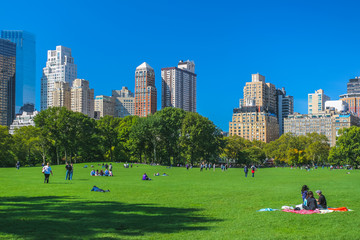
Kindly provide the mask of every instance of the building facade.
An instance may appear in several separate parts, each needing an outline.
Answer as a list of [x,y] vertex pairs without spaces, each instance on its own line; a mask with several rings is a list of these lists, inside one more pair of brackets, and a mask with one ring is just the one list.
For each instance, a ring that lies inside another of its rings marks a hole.
[[53,98],[53,102],[52,107],[65,107],[69,110],[71,110],[71,92],[70,88],[69,83],[65,82],[55,82],[54,85],[52,93]]
[[252,82],[247,82],[243,90],[243,99],[240,99],[240,105],[245,106],[259,106],[270,112],[275,114],[277,113],[276,102],[277,101],[276,94],[276,89],[274,84],[268,83],[265,82],[265,76],[258,74],[252,74]]
[[9,131],[10,134],[14,134],[15,130],[25,126],[35,126],[34,118],[38,113],[38,111],[29,112],[25,112],[25,111],[20,114],[17,114],[16,117],[10,126]]
[[232,120],[229,124],[229,135],[232,136],[236,135],[251,141],[255,140],[262,141],[267,143],[271,141],[276,140],[279,136],[279,126],[278,121],[276,115],[267,111],[264,107],[250,106],[242,106],[244,107],[234,109],[233,112]]
[[184,109],[185,111],[196,112],[196,81],[195,66],[194,62],[189,61],[185,61],[187,62],[180,61],[177,67],[161,68],[162,86],[162,108],[169,107],[174,107]]
[[331,100],[329,99],[331,98],[324,94],[324,90],[321,89],[317,90],[316,89],[315,93],[308,94],[308,114],[315,114],[321,112],[325,110],[325,102]]
[[16,90],[15,92],[16,78],[16,44],[8,40],[0,39],[0,125],[6,126],[10,126],[15,117],[15,96]]
[[92,118],[94,118],[94,89],[90,89],[89,82],[89,81],[82,79],[75,79],[73,82],[71,89],[71,110],[75,112],[80,112]]
[[46,66],[43,70],[43,74],[41,80],[41,110],[44,110],[48,108],[53,106],[53,96],[52,94],[55,82],[64,82],[68,83],[71,88],[73,82],[77,77],[77,67],[71,54],[71,49],[63,46],[57,46],[55,50],[49,50],[47,55],[47,59]]
[[26,103],[35,104],[36,88],[36,40],[34,35],[26,31],[20,30],[3,30],[1,33],[1,38],[10,40],[12,42],[16,43],[16,108],[16,113],[18,113],[21,107]]
[[259,74],[252,74],[252,82],[247,82],[243,90],[243,99],[240,99],[239,104],[239,108],[234,108],[233,113],[232,120],[229,124],[229,135],[232,136],[237,135],[250,141],[257,140],[265,142],[269,142],[275,140],[279,137],[279,124],[277,116],[277,98],[275,85],[265,82],[265,77]]
[[135,115],[142,117],[146,117],[148,115],[155,113],[157,109],[157,91],[155,85],[155,76],[154,69],[145,62],[136,68],[135,75]]
[[95,97],[95,108],[94,106],[95,111],[94,115],[95,119],[98,119],[107,115],[112,116],[114,116],[115,110],[115,103],[114,98],[113,98],[110,96],[100,95]]
[[341,100],[347,103],[349,108],[349,111],[355,114],[359,117],[360,117],[360,77],[356,77],[353,79],[349,79],[349,81],[347,84],[347,93],[342,95],[340,95],[340,100]]
[[294,112],[294,101],[293,96],[287,96],[284,88],[280,89],[278,89],[276,90],[277,102],[277,114],[279,126],[279,136],[281,136],[284,132],[284,119],[289,115],[293,114]]
[[120,90],[113,90],[112,93],[112,97],[114,98],[115,102],[115,117],[123,118],[127,116],[134,115],[135,113],[135,100],[134,93],[133,93],[126,87],[122,87],[122,89]]
[[352,126],[360,126],[360,121],[358,117],[348,112],[348,113],[342,112],[344,113],[337,112],[333,110],[327,109],[327,110],[319,113],[313,114],[296,114],[290,115],[285,119],[284,124],[284,129],[285,133],[292,133],[296,135],[305,135],[308,133],[312,133],[314,132],[325,135],[328,139],[331,147],[335,145],[336,141],[336,137],[339,136],[338,131],[343,128],[348,128]]

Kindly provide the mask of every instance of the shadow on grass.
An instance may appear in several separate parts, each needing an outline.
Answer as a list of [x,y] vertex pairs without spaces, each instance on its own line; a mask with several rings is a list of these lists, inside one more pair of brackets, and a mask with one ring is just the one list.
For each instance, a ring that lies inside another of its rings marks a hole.
[[89,238],[93,239],[106,237],[115,238],[122,238],[126,236],[143,236],[149,233],[173,233],[181,231],[198,231],[210,229],[204,224],[221,220],[201,216],[194,214],[201,209],[187,208],[161,207],[150,204],[129,204],[110,201],[111,202],[89,201],[85,202],[75,198],[67,197],[47,196],[45,197],[6,197],[0,198],[0,235],[7,234],[14,237],[29,239],[78,239]]

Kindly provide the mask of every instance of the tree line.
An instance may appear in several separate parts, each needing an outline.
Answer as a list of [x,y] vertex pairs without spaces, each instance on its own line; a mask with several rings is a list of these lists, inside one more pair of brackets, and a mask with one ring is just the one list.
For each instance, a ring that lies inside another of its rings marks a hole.
[[360,128],[354,127],[340,131],[340,136],[335,147],[330,148],[326,136],[315,133],[299,136],[289,133],[283,135],[278,139],[266,144],[259,141],[249,141],[237,136],[223,137],[220,130],[213,122],[197,113],[187,112],[177,108],[166,108],[146,117],[128,116],[124,118],[117,118],[110,116],[105,116],[97,121],[81,113],[71,111],[64,108],[54,107],[40,112],[35,118],[35,126],[28,126],[17,129],[13,135],[9,134],[7,127],[0,126],[0,167],[13,166],[18,161],[23,165],[35,165],[49,161],[54,164],[60,164],[66,162],[122,161],[150,163],[157,163],[165,165],[178,164],[196,164],[203,161],[212,162],[229,162],[237,164],[264,164],[267,159],[274,159],[275,164],[301,165],[308,164],[339,164],[360,165]]

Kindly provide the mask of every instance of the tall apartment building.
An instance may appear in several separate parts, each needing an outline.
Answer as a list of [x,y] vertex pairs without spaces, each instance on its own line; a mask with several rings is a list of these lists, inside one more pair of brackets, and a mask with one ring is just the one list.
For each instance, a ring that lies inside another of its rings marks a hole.
[[134,115],[135,113],[135,100],[134,93],[133,93],[126,87],[122,87],[122,89],[120,90],[113,90],[112,92],[112,96],[115,100],[115,117],[118,117],[123,118],[130,115]]
[[279,125],[277,115],[277,104],[276,89],[274,85],[270,83],[265,83],[265,77],[259,74],[252,74],[252,82],[247,82],[244,88],[244,94],[243,99],[240,100],[239,108],[234,108],[233,113],[232,120],[229,124],[229,132],[230,136],[237,135],[249,140],[257,140],[265,142],[269,142],[275,140],[279,137]]
[[68,82],[54,82],[54,84],[52,94],[53,102],[52,107],[65,107],[69,110],[71,110],[71,92],[70,87]]
[[63,46],[57,46],[55,50],[49,50],[47,55],[47,59],[46,66],[43,70],[43,74],[41,80],[41,110],[44,110],[48,108],[53,106],[53,98],[52,94],[55,82],[67,82],[71,88],[73,82],[77,77],[77,66],[74,62],[74,59],[71,54],[71,49]]
[[278,89],[276,90],[277,102],[277,114],[279,126],[279,136],[281,136],[284,132],[284,119],[289,115],[294,113],[294,101],[293,96],[287,96],[284,88],[280,89]]
[[330,146],[334,146],[336,142],[336,137],[339,136],[338,131],[343,128],[348,128],[352,126],[360,126],[360,119],[356,116],[352,114],[343,112],[343,113],[338,112],[330,109],[328,109],[319,113],[307,114],[294,114],[290,115],[285,119],[284,124],[284,132],[286,133],[290,132],[296,135],[306,135],[307,133],[311,133],[316,132],[324,135],[328,138]]
[[80,112],[92,118],[94,117],[94,89],[90,89],[89,85],[89,81],[82,79],[75,79],[73,82],[71,90],[71,110],[75,112]]
[[21,107],[26,103],[35,104],[36,88],[35,90],[36,82],[36,43],[35,36],[31,33],[21,30],[2,30],[1,33],[1,38],[10,40],[12,42],[16,43],[16,102],[16,113],[18,113]]
[[157,91],[155,85],[155,76],[154,69],[145,62],[136,68],[135,75],[135,115],[142,117],[146,117],[147,115],[155,113],[157,109]]
[[237,135],[241,137],[251,141],[255,140],[262,141],[267,143],[271,141],[276,140],[279,136],[279,126],[278,121],[276,115],[267,111],[264,107],[252,106],[242,106],[244,107],[234,109],[233,112],[232,120],[229,124],[229,132],[230,136]]
[[347,93],[342,95],[340,95],[340,99],[343,101],[348,103],[349,107],[349,111],[355,114],[359,117],[360,117],[360,77],[355,77],[354,79],[350,79],[348,83],[347,84]]
[[113,98],[110,96],[100,95],[95,97],[95,105],[94,109],[95,111],[94,116],[97,120],[98,119],[107,115],[112,116],[114,116],[115,110],[115,103],[114,98]]
[[323,93],[325,92],[321,89],[317,90],[316,89],[315,93],[308,94],[308,114],[315,114],[325,110],[325,102],[331,99],[329,97]]
[[161,69],[162,85],[162,108],[169,107],[174,107],[184,109],[185,111],[196,112],[196,81],[195,66],[194,62],[190,61],[185,61],[185,62],[181,60],[178,64],[178,67],[174,67],[164,68]]
[[272,113],[277,113],[276,102],[277,101],[276,96],[276,89],[274,84],[268,83],[265,82],[265,77],[257,73],[258,74],[252,74],[252,82],[247,82],[243,90],[243,99],[240,99],[240,103],[244,106],[257,106],[264,107],[268,111]]
[[15,80],[16,72],[16,44],[4,39],[0,39],[0,125],[6,126],[10,126],[12,122],[15,117],[15,90],[16,78]]

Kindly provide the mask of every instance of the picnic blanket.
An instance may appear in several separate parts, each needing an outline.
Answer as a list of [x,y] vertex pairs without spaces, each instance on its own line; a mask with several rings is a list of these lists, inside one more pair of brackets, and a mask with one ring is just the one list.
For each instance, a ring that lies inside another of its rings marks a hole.
[[311,214],[320,213],[320,210],[316,209],[317,210],[304,210],[306,209],[301,210],[285,209],[281,211],[288,212],[299,214]]
[[340,207],[338,208],[328,208],[328,210],[339,211],[341,212],[348,211],[350,210],[345,207]]

